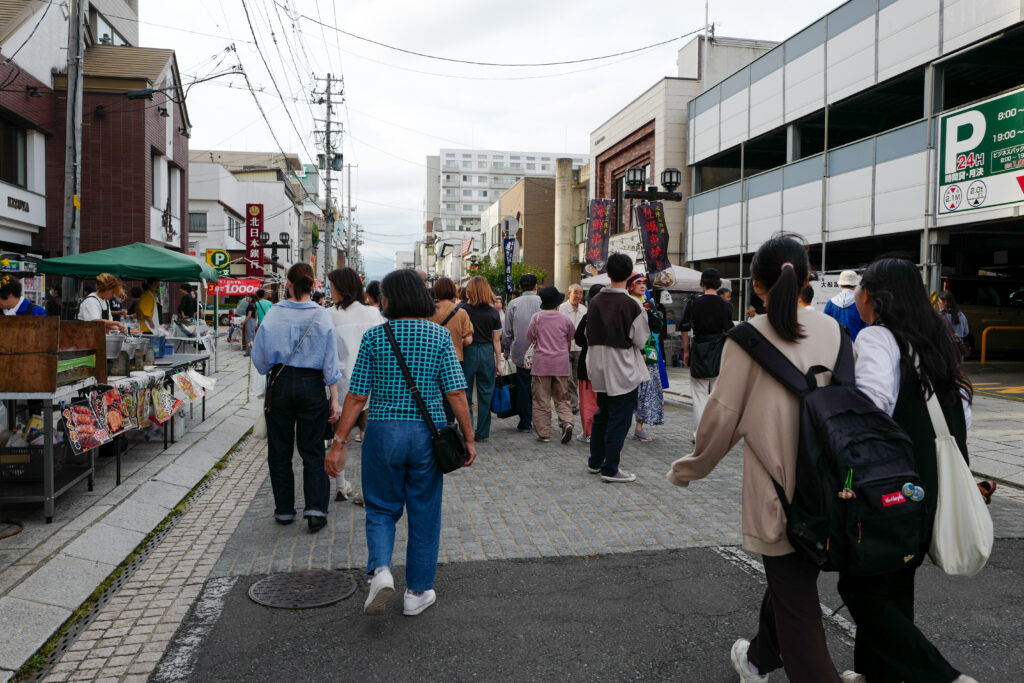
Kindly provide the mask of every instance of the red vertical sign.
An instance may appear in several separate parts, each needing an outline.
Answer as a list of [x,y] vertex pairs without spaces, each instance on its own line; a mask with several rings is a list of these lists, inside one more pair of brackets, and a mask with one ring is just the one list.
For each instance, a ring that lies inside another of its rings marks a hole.
[[262,204],[246,204],[246,276],[260,278],[264,277],[263,261],[264,263],[261,234],[264,230],[263,220],[264,208]]

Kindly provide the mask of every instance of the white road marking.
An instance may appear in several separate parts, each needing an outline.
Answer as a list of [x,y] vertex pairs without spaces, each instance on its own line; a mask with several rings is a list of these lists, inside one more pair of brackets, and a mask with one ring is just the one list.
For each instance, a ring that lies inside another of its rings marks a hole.
[[182,620],[189,625],[189,630],[180,634],[167,651],[161,663],[153,673],[150,680],[158,683],[163,682],[182,681],[190,679],[195,667],[201,646],[216,624],[222,614],[226,595],[237,581],[238,577],[211,578],[195,602],[192,619]]

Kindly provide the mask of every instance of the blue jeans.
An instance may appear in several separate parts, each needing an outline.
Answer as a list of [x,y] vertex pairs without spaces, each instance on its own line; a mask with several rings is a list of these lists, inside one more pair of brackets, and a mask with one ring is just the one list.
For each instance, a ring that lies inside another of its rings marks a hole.
[[361,477],[366,517],[365,525],[368,551],[367,571],[371,572],[378,567],[391,565],[396,525],[405,508],[408,512],[408,538],[406,556],[407,588],[415,592],[433,589],[439,549],[443,477],[435,462],[430,431],[423,421],[383,421],[371,420],[367,426],[362,447]]
[[638,389],[635,389],[625,395],[612,396],[598,391],[597,398],[598,410],[594,416],[590,447],[590,455],[588,463],[589,468],[600,468],[602,475],[611,476],[618,472],[621,450],[632,421],[633,413],[637,404]]
[[517,428],[522,431],[529,431],[533,429],[532,414],[532,396],[531,392],[532,378],[530,369],[522,368],[517,366],[516,371],[516,381],[517,391],[516,404],[519,421]]
[[476,427],[474,431],[476,440],[488,438],[491,420],[491,412],[490,407],[495,384],[495,360],[493,343],[474,343],[464,349],[463,369],[467,385],[466,394],[472,421],[473,407],[472,395],[475,381],[478,409]]
[[[275,381],[271,390],[271,409],[267,416],[268,466],[275,502],[275,516],[282,520],[293,519],[296,513],[294,488],[293,449],[297,447],[303,466],[303,490],[305,505],[304,516],[326,516],[328,512],[330,489],[329,479],[324,468],[325,449],[323,436],[330,412],[321,369],[285,367]],[[277,371],[272,370],[267,384]]]

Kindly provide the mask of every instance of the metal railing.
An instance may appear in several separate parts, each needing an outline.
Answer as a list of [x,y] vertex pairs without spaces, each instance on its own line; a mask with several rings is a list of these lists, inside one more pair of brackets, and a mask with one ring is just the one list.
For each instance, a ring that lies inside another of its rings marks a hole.
[[981,351],[981,355],[980,362],[982,365],[986,364],[987,348],[987,338],[990,331],[997,330],[1024,330],[1024,326],[991,326],[984,329],[982,334]]

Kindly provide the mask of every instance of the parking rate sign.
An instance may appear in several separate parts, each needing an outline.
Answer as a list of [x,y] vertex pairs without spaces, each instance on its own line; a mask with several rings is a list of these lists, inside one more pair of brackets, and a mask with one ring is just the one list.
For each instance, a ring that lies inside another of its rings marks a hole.
[[1024,88],[1008,94],[986,100],[940,116],[939,181],[938,213],[944,215],[1015,204],[1024,204]]

